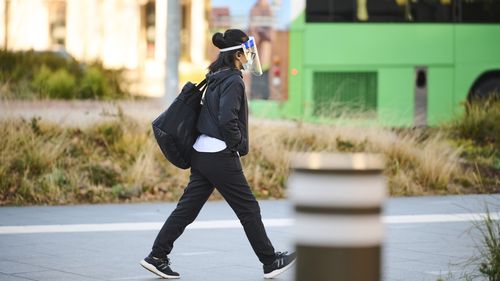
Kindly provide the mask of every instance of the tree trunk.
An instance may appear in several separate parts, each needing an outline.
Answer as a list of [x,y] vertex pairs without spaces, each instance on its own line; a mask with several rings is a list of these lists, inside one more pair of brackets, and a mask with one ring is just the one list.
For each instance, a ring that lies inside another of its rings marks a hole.
[[6,50],[8,49],[8,45],[9,27],[9,14],[10,4],[10,0],[5,0],[4,13],[4,29],[5,27],[4,34],[4,49]]
[[179,79],[178,68],[180,56],[180,31],[181,17],[180,0],[168,0],[167,7],[167,13],[166,56],[165,90],[163,101],[165,107],[169,106],[177,96]]

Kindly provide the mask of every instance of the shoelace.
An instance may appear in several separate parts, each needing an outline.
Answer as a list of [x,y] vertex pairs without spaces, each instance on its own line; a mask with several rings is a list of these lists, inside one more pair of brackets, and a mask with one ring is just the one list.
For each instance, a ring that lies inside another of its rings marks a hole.
[[283,265],[284,267],[285,262],[285,258],[288,253],[288,251],[284,251],[286,252],[276,252],[276,258],[277,256],[276,260],[278,268],[282,267]]
[[276,252],[277,259],[278,258],[280,258],[286,256],[288,253],[288,251],[284,251],[286,252]]
[[168,257],[164,258],[157,258],[153,257],[153,259],[156,259],[161,261],[162,263],[161,265],[167,264],[165,265],[169,266],[171,264],[169,259]]

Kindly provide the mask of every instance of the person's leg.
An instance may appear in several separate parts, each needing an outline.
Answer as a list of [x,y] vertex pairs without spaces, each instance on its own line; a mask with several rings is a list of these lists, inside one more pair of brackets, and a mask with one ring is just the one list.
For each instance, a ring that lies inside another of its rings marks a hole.
[[214,184],[236,214],[244,228],[247,237],[255,253],[263,264],[268,264],[273,263],[276,259],[275,250],[266,233],[261,217],[259,204],[252,193],[243,173],[239,157],[222,153],[215,153],[210,155],[200,158],[200,170],[209,181]]
[[152,249],[152,256],[161,258],[166,257],[172,250],[174,241],[182,234],[187,225],[193,222],[199,213],[201,209],[213,191],[214,188],[212,184],[193,167],[191,171],[190,181],[178,203],[176,208],[167,219],[155,240]]

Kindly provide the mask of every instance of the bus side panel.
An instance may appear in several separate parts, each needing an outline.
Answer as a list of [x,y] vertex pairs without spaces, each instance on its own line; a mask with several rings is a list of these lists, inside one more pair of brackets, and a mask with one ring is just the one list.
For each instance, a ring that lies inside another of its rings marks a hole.
[[457,64],[473,64],[492,63],[496,65],[498,70],[500,67],[500,25],[496,24],[482,25],[484,24],[460,24],[455,26],[455,60]]
[[377,24],[373,23],[365,24],[360,23],[352,24],[307,24],[304,33],[304,42],[306,49],[304,56],[304,62],[308,64],[323,65],[327,64],[346,65],[414,65],[447,64],[453,64],[453,26],[448,24]]
[[465,102],[473,84],[482,74],[489,71],[500,70],[500,25],[496,24],[461,24],[455,26],[455,85],[454,108],[457,113],[463,113],[463,106],[459,106]]
[[448,121],[453,117],[453,102],[454,81],[453,77],[454,75],[452,67],[439,67],[431,66],[428,71],[428,92],[427,107],[428,125],[438,125]]
[[283,117],[280,109],[282,104],[278,101],[272,100],[268,100],[252,99],[249,101],[250,113],[253,117],[264,118],[270,118],[274,119]]
[[304,106],[303,101],[304,89],[303,80],[305,79],[305,75],[303,65],[303,54],[304,50],[303,35],[303,28],[304,14],[302,13],[298,18],[293,21],[290,31],[289,48],[289,71],[288,75],[289,79],[288,84],[288,99],[283,107],[283,113],[286,117],[293,118],[299,118],[303,117],[303,110]]
[[458,113],[459,112],[463,112],[463,103],[467,102],[467,97],[471,88],[476,80],[484,73],[495,70],[500,70],[500,65],[493,62],[480,62],[479,60],[477,64],[457,64],[455,68],[455,90],[454,101],[455,109],[459,109]]
[[303,79],[302,77],[304,84],[302,85],[303,87],[302,97],[303,103],[303,116],[307,119],[312,120],[310,119],[314,117],[314,106],[315,104],[313,91],[314,87],[313,82],[313,76],[314,72],[310,67],[307,67],[303,68]]
[[413,85],[414,77],[414,69],[409,67],[393,67],[391,68],[383,68],[378,70],[378,101],[378,119],[381,124],[387,126],[412,126],[413,122],[414,106],[414,89]]

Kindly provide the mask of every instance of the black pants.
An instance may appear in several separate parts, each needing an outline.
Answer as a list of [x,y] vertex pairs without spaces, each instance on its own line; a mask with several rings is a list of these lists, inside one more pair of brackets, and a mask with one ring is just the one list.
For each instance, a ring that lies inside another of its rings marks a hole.
[[215,153],[201,153],[193,150],[191,161],[191,170],[190,181],[176,207],[164,224],[157,237],[152,248],[152,254],[157,257],[164,257],[172,251],[174,241],[182,234],[187,225],[193,222],[199,213],[202,207],[216,187],[221,194],[236,214],[244,228],[247,237],[255,253],[263,264],[271,264],[275,259],[274,249],[267,235],[261,217],[259,205],[251,191],[242,170],[241,162],[238,155],[227,150]]

